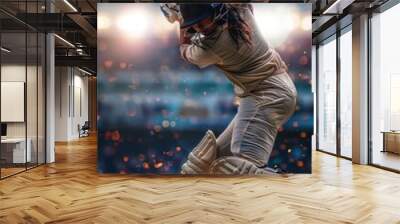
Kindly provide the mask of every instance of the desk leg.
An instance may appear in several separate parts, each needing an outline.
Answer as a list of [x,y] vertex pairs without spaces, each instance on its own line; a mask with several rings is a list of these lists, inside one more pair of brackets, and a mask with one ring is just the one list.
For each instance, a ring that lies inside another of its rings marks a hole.
[[383,150],[380,152],[386,152],[386,135],[387,134],[383,133]]

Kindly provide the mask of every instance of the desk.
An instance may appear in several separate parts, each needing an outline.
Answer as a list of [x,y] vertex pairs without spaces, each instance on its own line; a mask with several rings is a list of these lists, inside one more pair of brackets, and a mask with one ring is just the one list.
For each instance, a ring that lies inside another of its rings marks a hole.
[[400,132],[398,131],[390,131],[386,132],[382,132],[383,134],[383,151],[381,152],[390,152],[398,154],[400,154]]
[[25,149],[25,138],[8,138],[4,139],[1,139],[2,150],[1,155],[6,161],[6,163],[20,163],[31,162],[31,143],[32,145],[31,139],[27,138],[27,143],[26,152]]

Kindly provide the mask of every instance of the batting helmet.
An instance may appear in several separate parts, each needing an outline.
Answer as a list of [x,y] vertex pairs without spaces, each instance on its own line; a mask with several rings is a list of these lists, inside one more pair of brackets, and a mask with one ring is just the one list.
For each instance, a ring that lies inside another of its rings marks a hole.
[[214,14],[214,8],[212,4],[193,4],[189,3],[187,4],[180,4],[180,11],[183,19],[183,23],[181,23],[180,27],[182,28],[186,28],[194,25],[198,23],[202,20],[213,16]]

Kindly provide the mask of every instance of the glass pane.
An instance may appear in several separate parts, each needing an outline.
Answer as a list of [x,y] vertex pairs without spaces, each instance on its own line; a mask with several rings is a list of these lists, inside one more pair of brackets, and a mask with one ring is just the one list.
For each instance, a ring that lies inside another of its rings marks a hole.
[[38,44],[38,61],[39,59],[38,68],[38,163],[41,164],[45,163],[45,56],[46,58],[45,49],[45,35],[39,32],[38,39],[39,37]]
[[26,135],[25,102],[26,80],[26,32],[3,32],[1,35],[1,46],[3,50],[1,50],[1,120],[3,132],[2,131],[1,148],[1,171],[2,177],[8,176],[25,170],[26,161],[30,159],[30,151],[26,151]]
[[38,118],[37,120],[38,112],[38,106],[37,108],[38,100],[38,87],[37,89],[38,79],[37,75],[38,73],[38,69],[37,65],[38,61],[38,53],[37,44],[38,38],[36,32],[28,32],[27,35],[27,83],[27,92],[26,97],[27,109],[27,138],[28,148],[31,152],[30,157],[27,164],[28,168],[33,167],[37,165],[38,155],[37,151],[38,149],[37,137],[38,127]]
[[318,108],[318,145],[319,149],[332,153],[336,153],[336,41],[335,39],[323,45],[318,48]]
[[398,41],[400,38],[400,34],[397,29],[393,29],[393,27],[398,27],[398,21],[400,21],[400,5],[397,5],[392,8],[380,14],[375,15],[372,19],[372,78],[371,82],[372,94],[371,106],[372,134],[372,163],[394,169],[400,170],[400,107],[399,103],[400,87],[400,64],[398,58],[398,53],[400,50],[400,45]]
[[[27,92],[26,97],[27,109],[27,142],[28,146],[27,149],[31,151],[30,156],[31,157],[27,164],[28,168],[37,166],[38,160],[38,140],[37,136],[38,130],[38,68],[38,35],[36,30],[27,29]],[[39,11],[37,1],[31,1],[27,3],[26,13],[36,13]],[[37,17],[35,16],[29,20],[33,23],[37,23]]]
[[340,37],[340,67],[341,71],[340,75],[340,110],[341,132],[341,155],[347,157],[352,158],[352,34],[351,30]]

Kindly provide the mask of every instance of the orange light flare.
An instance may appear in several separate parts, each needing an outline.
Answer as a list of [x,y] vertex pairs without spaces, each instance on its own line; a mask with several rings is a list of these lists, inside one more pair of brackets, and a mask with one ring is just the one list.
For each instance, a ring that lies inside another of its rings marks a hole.
[[304,162],[302,161],[297,161],[296,164],[298,167],[303,167],[304,166]]
[[112,141],[119,142],[121,140],[121,136],[118,130],[113,132],[112,131],[111,139]]
[[108,50],[108,45],[104,42],[100,42],[99,45],[99,49],[100,51],[104,51]]
[[112,67],[113,63],[113,61],[111,60],[105,60],[103,63],[103,64],[106,69],[110,69]]
[[136,115],[136,111],[129,111],[128,114],[129,117],[135,117]]
[[120,62],[119,67],[122,71],[123,70],[127,68],[128,64],[125,62]]
[[127,163],[129,161],[129,157],[128,156],[124,156],[123,158],[123,162]]
[[157,169],[161,168],[163,166],[163,162],[158,162],[154,164],[154,167]]
[[112,83],[116,81],[117,79],[116,75],[112,74],[110,76],[109,74],[107,78],[108,82]]
[[307,65],[308,63],[308,57],[305,55],[304,55],[300,57],[299,62],[300,65]]
[[108,131],[107,131],[104,136],[105,140],[110,140],[112,135],[112,132]]

